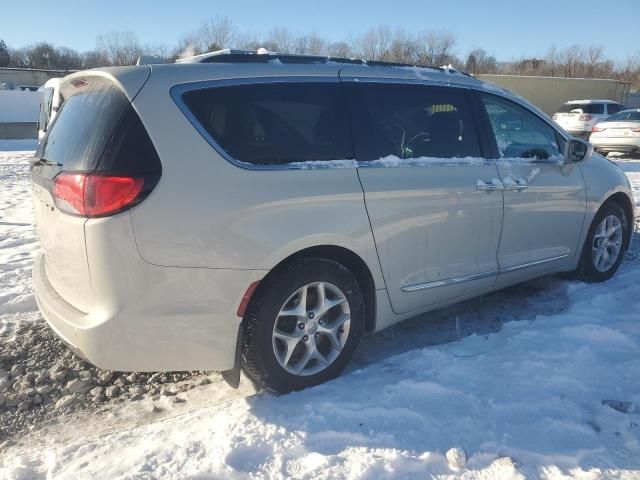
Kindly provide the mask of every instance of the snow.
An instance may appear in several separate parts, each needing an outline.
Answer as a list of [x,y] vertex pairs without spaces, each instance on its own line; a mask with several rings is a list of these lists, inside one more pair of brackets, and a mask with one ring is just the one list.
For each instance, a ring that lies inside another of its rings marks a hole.
[[[584,284],[556,278],[544,278],[407,321],[392,329],[366,338],[349,370],[338,379],[305,391],[279,396],[254,391],[244,378],[240,390],[232,390],[219,380],[180,394],[180,402],[162,400],[123,401],[100,410],[79,411],[36,426],[14,441],[0,445],[0,479],[135,478],[303,478],[308,479],[463,478],[467,479],[548,478],[640,478],[640,241],[636,241],[616,277],[604,284]],[[29,152],[12,152],[0,141],[0,342],[12,342],[18,324],[42,321],[33,300],[29,276],[32,259],[38,247],[33,228],[28,175]],[[640,161],[619,161],[640,193]]]
[[416,158],[401,158],[393,155],[389,155],[380,159],[364,162],[358,162],[358,166],[364,167],[368,166],[389,167],[412,167],[419,166],[442,165],[481,165],[486,163],[485,159],[474,157],[452,158],[418,157]]

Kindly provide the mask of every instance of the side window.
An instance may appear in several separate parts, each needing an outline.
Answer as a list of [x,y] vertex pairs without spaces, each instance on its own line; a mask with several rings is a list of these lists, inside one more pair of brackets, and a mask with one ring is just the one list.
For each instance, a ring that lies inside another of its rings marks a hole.
[[485,107],[493,132],[495,136],[499,154],[501,158],[529,158],[542,160],[562,158],[561,147],[558,142],[558,137],[554,129],[537,116],[516,104],[500,97],[486,94],[481,94],[482,101]]
[[269,83],[216,87],[187,91],[182,97],[185,104],[208,134],[232,157],[243,162],[260,165],[312,161],[349,159],[353,157],[346,110],[338,83]]
[[622,109],[620,105],[614,104],[607,104],[607,113],[610,115],[618,112]]
[[349,100],[357,159],[365,161],[383,159],[387,157],[402,159],[415,159],[423,157],[438,158],[451,158],[482,157],[477,135],[469,105],[465,92],[461,89],[420,85],[347,82],[345,86]]

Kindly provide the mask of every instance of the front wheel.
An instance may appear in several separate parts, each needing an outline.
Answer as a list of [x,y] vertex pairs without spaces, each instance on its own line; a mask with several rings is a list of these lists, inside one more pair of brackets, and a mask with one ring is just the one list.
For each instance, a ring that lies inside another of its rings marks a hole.
[[605,281],[612,277],[619,267],[623,258],[630,227],[628,219],[624,209],[617,203],[611,201],[602,206],[594,218],[585,242],[577,273],[579,279],[589,283]]
[[257,293],[258,297],[251,304],[244,320],[245,328],[243,343],[242,363],[245,370],[259,386],[281,393],[297,390],[318,384],[338,376],[351,359],[356,349],[363,331],[365,316],[363,295],[355,278],[343,265],[332,260],[316,258],[303,258],[291,262],[270,275]]

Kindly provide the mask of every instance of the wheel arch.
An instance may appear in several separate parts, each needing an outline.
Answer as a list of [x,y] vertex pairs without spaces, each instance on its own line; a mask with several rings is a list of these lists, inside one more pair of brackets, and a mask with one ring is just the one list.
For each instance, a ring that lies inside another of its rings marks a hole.
[[290,255],[275,265],[261,281],[253,294],[249,304],[250,304],[261,295],[261,287],[269,276],[278,271],[292,261],[303,258],[320,258],[333,260],[341,264],[349,270],[355,277],[362,291],[365,301],[365,331],[370,332],[375,331],[376,313],[376,290],[374,278],[372,273],[365,261],[356,253],[344,247],[333,245],[317,245],[300,250]]
[[627,250],[630,244],[633,233],[634,215],[634,204],[627,194],[621,191],[619,191],[607,197],[605,201],[599,206],[598,211],[605,205],[610,202],[614,202],[621,206],[625,212],[626,215],[629,222],[629,226],[626,237],[624,239],[624,249]]

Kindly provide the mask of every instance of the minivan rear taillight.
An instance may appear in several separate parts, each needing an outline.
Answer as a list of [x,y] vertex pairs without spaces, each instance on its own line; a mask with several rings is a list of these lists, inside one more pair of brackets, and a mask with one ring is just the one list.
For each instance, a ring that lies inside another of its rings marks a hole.
[[64,212],[87,217],[104,217],[120,212],[134,205],[140,201],[144,185],[144,177],[138,177],[114,175],[104,172],[67,172],[63,171],[54,178],[53,183],[52,196],[57,207]]
[[592,115],[586,114],[581,114],[578,119],[580,120],[578,121],[588,121],[592,119]]

